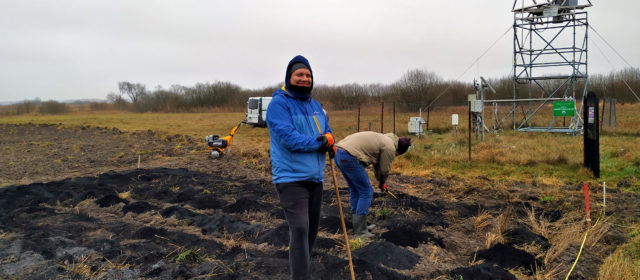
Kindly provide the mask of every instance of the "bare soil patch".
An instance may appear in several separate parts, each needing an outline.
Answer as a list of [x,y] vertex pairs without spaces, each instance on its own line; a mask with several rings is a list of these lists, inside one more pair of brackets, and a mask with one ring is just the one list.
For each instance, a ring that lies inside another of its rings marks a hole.
[[[68,129],[57,126],[23,125],[1,125],[3,159],[0,177],[5,186],[0,189],[0,278],[33,279],[59,279],[76,278],[111,279],[288,279],[288,231],[270,175],[243,163],[241,153],[211,161],[201,143],[189,137],[177,136],[169,140],[154,133],[125,133],[97,128]],[[487,178],[471,182],[458,178],[422,178],[392,175],[389,184],[397,199],[376,192],[369,220],[378,226],[372,231],[377,236],[353,251],[357,279],[472,279],[525,279],[543,272],[555,272],[557,276],[566,274],[577,254],[581,232],[550,260],[544,258],[561,245],[542,235],[527,218],[528,210],[537,213],[536,217],[557,225],[583,221],[570,216],[581,207],[579,186],[553,186],[566,192],[566,198],[559,202],[540,202],[537,195],[539,186],[521,182],[494,182]],[[347,279],[349,275],[336,198],[328,170],[325,185],[320,231],[313,255],[313,279]],[[603,258],[626,239],[623,233],[612,227],[584,250],[572,279],[593,279]],[[614,191],[611,192],[611,211],[637,217],[640,198],[636,195]],[[137,156],[116,158],[121,153],[136,155],[147,146],[143,168],[136,169]],[[343,208],[348,209],[348,193],[345,182],[339,179]]]

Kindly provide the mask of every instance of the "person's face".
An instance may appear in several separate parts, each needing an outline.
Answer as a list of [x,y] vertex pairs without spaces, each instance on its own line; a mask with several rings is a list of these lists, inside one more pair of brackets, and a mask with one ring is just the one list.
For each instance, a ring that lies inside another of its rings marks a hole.
[[297,86],[300,86],[311,87],[312,80],[311,73],[309,69],[303,68],[299,68],[292,73],[290,80],[290,84]]

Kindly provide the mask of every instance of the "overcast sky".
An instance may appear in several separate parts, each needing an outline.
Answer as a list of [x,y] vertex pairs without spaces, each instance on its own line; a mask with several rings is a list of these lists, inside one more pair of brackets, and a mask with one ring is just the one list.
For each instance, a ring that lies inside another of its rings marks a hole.
[[[109,92],[117,92],[118,81],[141,83],[152,89],[159,85],[166,88],[174,84],[191,86],[199,82],[227,81],[248,89],[257,89],[282,83],[286,65],[293,56],[301,53],[310,60],[316,84],[337,85],[349,83],[375,83],[388,84],[398,80],[410,69],[430,70],[446,80],[455,79],[471,83],[474,77],[483,76],[493,78],[509,75],[512,68],[513,31],[501,37],[513,23],[512,0],[404,1],[351,0],[347,1],[249,1],[237,0],[216,1],[115,0],[103,1],[77,0],[16,1],[0,0],[0,102],[39,98],[43,100],[62,100],[93,98],[104,99]],[[640,26],[635,18],[640,10],[640,0],[592,0],[593,7],[588,8],[590,24],[634,67],[640,66]],[[628,67],[594,32],[590,32],[589,73],[604,73]],[[476,63],[472,63],[497,40],[496,44]]]

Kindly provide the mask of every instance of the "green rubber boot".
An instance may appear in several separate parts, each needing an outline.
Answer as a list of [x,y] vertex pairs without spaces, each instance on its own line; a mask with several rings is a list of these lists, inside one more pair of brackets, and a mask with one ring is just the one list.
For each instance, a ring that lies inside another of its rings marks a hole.
[[368,238],[376,236],[368,231],[367,227],[366,222],[366,216],[368,215],[360,215],[354,214],[352,217],[352,221],[354,229],[354,233],[357,237],[361,237]]

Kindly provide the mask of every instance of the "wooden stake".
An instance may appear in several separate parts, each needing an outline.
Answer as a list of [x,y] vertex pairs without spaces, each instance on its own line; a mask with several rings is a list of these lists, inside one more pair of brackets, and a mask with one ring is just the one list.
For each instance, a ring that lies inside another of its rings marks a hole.
[[353,280],[355,280],[355,276],[350,248],[348,236],[344,219],[343,211],[341,205],[341,200],[338,187],[336,175],[335,166],[333,160],[329,158],[330,162],[333,179],[334,186],[335,188],[340,217],[345,240],[349,263],[351,278]]
[[606,214],[606,182],[603,182],[603,216],[607,215]]

